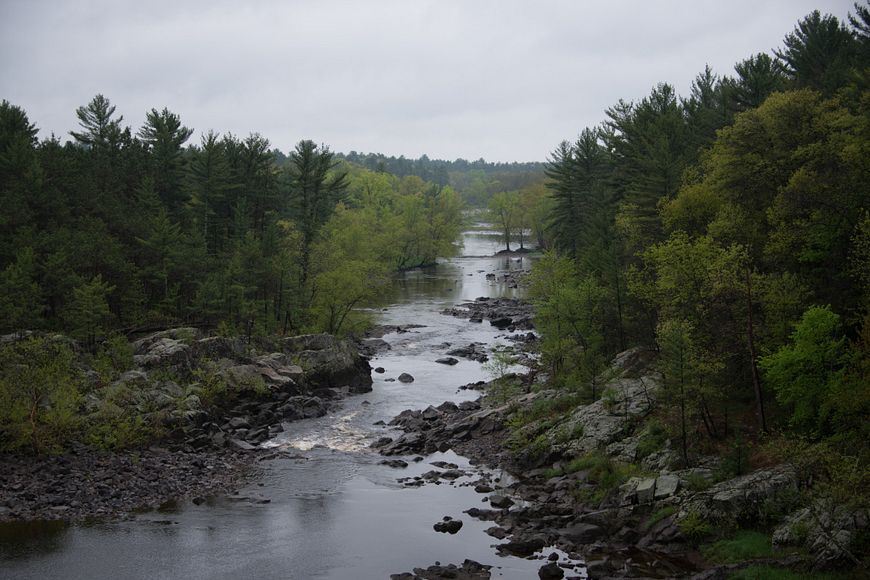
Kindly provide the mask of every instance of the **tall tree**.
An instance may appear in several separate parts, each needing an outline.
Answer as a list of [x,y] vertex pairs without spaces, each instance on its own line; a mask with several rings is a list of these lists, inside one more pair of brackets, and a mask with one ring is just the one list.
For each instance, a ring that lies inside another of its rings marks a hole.
[[81,144],[95,148],[113,148],[117,146],[122,134],[121,123],[123,115],[113,119],[116,108],[108,99],[101,94],[97,94],[86,106],[79,107],[76,111],[76,115],[82,128],[80,132],[71,131],[70,134]]
[[772,93],[784,88],[786,77],[781,62],[772,58],[767,53],[759,53],[736,64],[734,68],[738,78],[729,81],[729,95],[733,102],[736,109],[740,111],[756,108]]
[[316,145],[312,140],[301,140],[290,155],[290,163],[288,170],[290,180],[289,194],[293,217],[299,225],[299,229],[302,235],[302,284],[306,282],[309,276],[312,245],[319,230],[332,214],[338,202],[342,201],[346,194],[347,186],[347,173],[334,171],[338,164],[328,147]]
[[172,212],[178,212],[186,200],[186,193],[183,187],[183,172],[184,164],[182,146],[192,134],[192,130],[182,125],[178,115],[165,108],[161,111],[152,108],[146,115],[146,122],[139,132],[139,136],[150,149],[152,161],[152,171],[156,192]]
[[793,32],[786,35],[783,49],[774,51],[777,57],[782,60],[787,71],[799,88],[812,88],[829,95],[844,84],[850,74],[857,48],[854,37],[836,17],[828,14],[822,16],[817,9],[798,22]]

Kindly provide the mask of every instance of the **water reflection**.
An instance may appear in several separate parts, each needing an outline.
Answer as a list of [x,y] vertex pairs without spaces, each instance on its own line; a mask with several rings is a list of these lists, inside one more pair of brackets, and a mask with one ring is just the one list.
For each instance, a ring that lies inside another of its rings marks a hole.
[[8,560],[30,558],[62,549],[66,543],[68,526],[63,521],[31,521],[27,522],[10,522],[0,523],[0,559]]

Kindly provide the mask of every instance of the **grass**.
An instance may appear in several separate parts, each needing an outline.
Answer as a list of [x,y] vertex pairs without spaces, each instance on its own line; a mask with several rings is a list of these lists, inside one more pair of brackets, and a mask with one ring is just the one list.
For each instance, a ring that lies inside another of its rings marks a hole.
[[794,572],[787,569],[774,567],[773,566],[751,566],[742,570],[735,572],[728,576],[728,580],[845,580],[851,576],[836,573],[800,572]]
[[582,498],[595,503],[599,503],[628,479],[641,474],[641,470],[638,465],[616,462],[600,452],[594,452],[571,461],[564,470],[566,474],[581,471],[588,471],[587,481],[595,485],[592,490],[584,490],[581,494]]
[[770,536],[761,532],[750,530],[740,530],[731,538],[720,540],[706,547],[702,551],[705,558],[711,562],[720,563],[733,563],[760,558],[770,558],[779,555],[773,549]]

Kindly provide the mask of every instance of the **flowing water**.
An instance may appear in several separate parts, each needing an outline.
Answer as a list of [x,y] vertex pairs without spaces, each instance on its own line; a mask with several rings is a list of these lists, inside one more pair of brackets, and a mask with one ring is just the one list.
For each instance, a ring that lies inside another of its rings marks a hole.
[[[483,532],[493,523],[478,521],[461,512],[473,506],[487,507],[470,486],[443,484],[405,489],[396,478],[419,475],[432,469],[430,461],[448,461],[473,471],[467,460],[451,452],[435,454],[402,470],[378,464],[382,458],[367,447],[375,438],[396,433],[374,422],[387,421],[405,409],[476,398],[476,391],[458,391],[458,386],[488,378],[482,364],[464,359],[452,367],[433,362],[449,348],[479,341],[492,345],[503,339],[503,333],[490,326],[440,314],[443,309],[480,296],[516,296],[520,291],[486,279],[485,273],[506,269],[529,269],[529,257],[493,256],[500,247],[498,236],[480,227],[464,233],[462,256],[441,262],[435,267],[407,272],[397,279],[393,304],[375,314],[379,323],[424,326],[384,337],[392,349],[372,360],[372,367],[383,366],[386,373],[373,375],[373,392],[347,398],[338,409],[321,418],[285,424],[286,431],[268,444],[284,454],[263,463],[266,474],[234,496],[212,499],[201,505],[183,504],[170,512],[149,512],[119,523],[67,526],[62,524],[18,526],[0,536],[0,577],[23,579],[81,578],[94,579],[136,578],[231,579],[251,578],[318,579],[379,579],[437,562],[459,564],[467,557],[493,566],[493,578],[517,579],[536,578],[541,562],[498,556],[492,546],[498,542]],[[435,532],[431,527],[447,514],[465,523],[455,536]],[[416,377],[410,385],[391,380],[404,371]],[[458,484],[477,478],[459,478]]]

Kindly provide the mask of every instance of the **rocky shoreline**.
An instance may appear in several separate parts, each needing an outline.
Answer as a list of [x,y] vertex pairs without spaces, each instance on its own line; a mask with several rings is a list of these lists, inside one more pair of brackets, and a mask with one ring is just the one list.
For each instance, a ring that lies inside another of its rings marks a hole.
[[106,452],[80,446],[63,455],[34,457],[0,456],[0,521],[64,520],[71,523],[97,519],[110,520],[129,517],[137,511],[161,508],[170,503],[188,500],[201,504],[208,497],[233,493],[258,474],[256,465],[259,454],[228,450],[172,451],[158,447],[122,452]]
[[151,334],[132,343],[134,368],[125,371],[107,385],[81,356],[77,362],[90,385],[83,398],[83,417],[122,405],[140,424],[149,426],[152,441],[116,452],[74,442],[61,454],[40,456],[0,454],[0,521],[113,519],[126,517],[136,510],[155,509],[170,502],[189,499],[198,503],[210,496],[230,493],[256,475],[261,443],[283,431],[283,422],[322,416],[344,395],[371,391],[371,366],[353,343],[324,334],[274,338],[241,339],[203,336],[193,328],[177,328]]
[[[544,442],[539,454],[517,444],[517,428],[508,426],[519,414],[543,405],[556,405],[560,394],[529,383],[533,377],[516,378],[518,390],[527,392],[506,405],[485,396],[479,401],[402,411],[390,424],[402,432],[395,438],[384,437],[372,445],[384,456],[397,457],[451,450],[477,464],[508,471],[513,477],[511,482],[497,482],[484,478],[472,483],[489,508],[470,507],[465,514],[493,524],[488,530],[499,553],[544,560],[544,548],[557,550],[540,567],[539,578],[579,578],[579,562],[588,578],[726,578],[729,574],[753,564],[781,566],[799,570],[835,568],[843,564],[844,553],[837,549],[837,538],[849,540],[861,527],[867,528],[867,514],[840,514],[824,524],[838,528],[833,541],[822,525],[807,525],[807,518],[797,506],[789,507],[799,488],[799,474],[789,465],[776,465],[728,479],[714,480],[717,458],[700,458],[693,469],[671,469],[677,454],[666,445],[654,453],[638,453],[645,434],[636,429],[653,406],[660,381],[648,352],[636,348],[617,357],[612,366],[609,398],[581,406],[544,426],[529,422],[530,436]],[[699,547],[697,534],[721,527],[769,522],[774,509],[784,512],[772,525],[774,546],[782,549],[782,557],[721,564],[707,562]],[[438,565],[392,576],[397,579],[490,578],[489,569],[473,567],[473,572]],[[448,469],[401,482],[407,486],[425,485],[452,477]],[[602,491],[602,480],[619,471],[618,465],[637,465],[610,488]],[[804,521],[804,536],[794,538],[794,521]],[[804,546],[805,555],[797,555],[789,546]],[[576,464],[570,460],[577,457],[589,458]],[[492,382],[481,387],[486,393]]]

